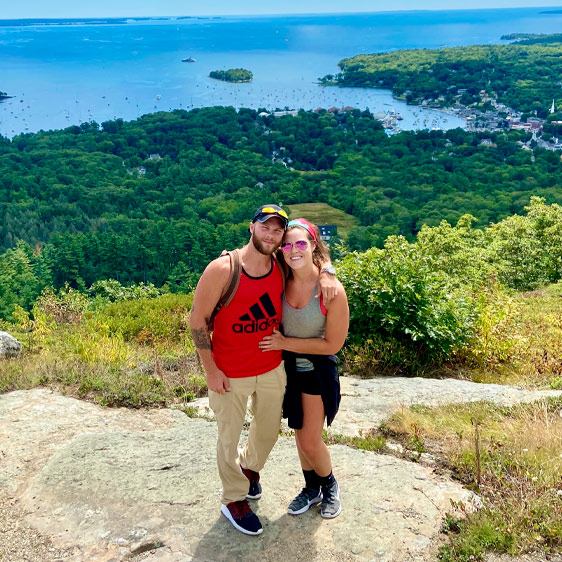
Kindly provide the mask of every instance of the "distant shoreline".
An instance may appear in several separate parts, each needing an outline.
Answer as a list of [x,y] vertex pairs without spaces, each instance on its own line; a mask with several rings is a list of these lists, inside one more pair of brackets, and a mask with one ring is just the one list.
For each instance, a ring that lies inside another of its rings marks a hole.
[[136,22],[159,21],[201,20],[221,19],[221,16],[181,16],[175,17],[171,16],[161,17],[156,16],[154,17],[147,17],[91,18],[39,18],[27,19],[23,18],[19,19],[0,19],[0,27],[19,27],[46,26],[91,25],[125,25]]

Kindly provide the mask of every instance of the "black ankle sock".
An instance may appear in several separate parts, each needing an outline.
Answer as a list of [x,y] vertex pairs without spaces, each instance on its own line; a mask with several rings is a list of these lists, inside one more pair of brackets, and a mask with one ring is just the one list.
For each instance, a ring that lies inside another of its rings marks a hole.
[[306,470],[302,470],[304,476],[305,482],[305,486],[312,489],[319,490],[321,486],[320,478],[314,470]]
[[335,482],[335,478],[332,472],[327,476],[323,477],[318,476],[319,481],[321,486],[324,488],[330,486]]

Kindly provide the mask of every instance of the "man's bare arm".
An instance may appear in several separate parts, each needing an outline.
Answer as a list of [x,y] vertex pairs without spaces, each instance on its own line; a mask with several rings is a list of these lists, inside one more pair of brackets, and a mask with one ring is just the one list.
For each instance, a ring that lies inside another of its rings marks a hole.
[[209,319],[217,304],[228,279],[230,268],[230,261],[228,256],[215,260],[208,265],[200,279],[195,292],[190,318],[190,326],[193,340],[202,362],[206,375],[208,389],[221,394],[230,390],[230,385],[227,377],[217,366],[212,356],[211,340],[208,327]]
[[211,350],[211,340],[209,334],[207,330],[203,328],[192,329],[192,338],[194,342],[195,346],[198,350]]
[[[322,296],[324,304],[328,304],[338,295],[338,282],[335,275],[325,272],[321,272],[319,278],[319,291],[315,298],[319,298],[321,294]],[[326,262],[322,263],[321,269],[333,266],[330,259]]]

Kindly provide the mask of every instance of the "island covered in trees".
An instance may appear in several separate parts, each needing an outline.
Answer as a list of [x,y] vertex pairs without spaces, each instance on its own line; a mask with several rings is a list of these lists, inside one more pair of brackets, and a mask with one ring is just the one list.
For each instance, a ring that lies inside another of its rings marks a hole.
[[222,70],[215,70],[210,72],[209,77],[219,80],[235,83],[244,83],[253,81],[253,76],[252,72],[246,69],[240,68],[232,68],[234,69]]
[[6,99],[10,97],[6,92],[0,91],[0,101],[4,99]]
[[517,43],[507,44],[464,46],[448,48],[400,50],[387,53],[360,55],[339,61],[340,73],[333,75],[327,75],[320,79],[320,83],[390,89],[395,96],[413,104],[428,102],[444,107],[454,106],[457,102],[465,106],[481,102],[483,97],[493,100],[515,110],[546,118],[553,100],[557,106],[562,102],[560,79],[562,72],[562,34],[542,35],[511,34],[505,39],[518,39]]

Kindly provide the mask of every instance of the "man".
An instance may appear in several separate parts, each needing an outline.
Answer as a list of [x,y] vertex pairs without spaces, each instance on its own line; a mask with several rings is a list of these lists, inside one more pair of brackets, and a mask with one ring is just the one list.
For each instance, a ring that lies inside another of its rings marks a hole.
[[[205,370],[209,395],[209,403],[215,414],[218,426],[217,461],[223,488],[221,512],[237,530],[249,535],[260,535],[263,529],[258,517],[251,510],[247,500],[261,497],[259,474],[278,437],[286,378],[280,351],[263,353],[258,345],[265,335],[271,335],[281,320],[283,278],[279,265],[272,255],[280,246],[288,221],[287,213],[275,205],[264,205],[257,210],[250,225],[251,241],[240,250],[240,258],[243,266],[239,285],[230,304],[221,308],[214,318],[212,345],[210,335],[209,320],[228,283],[231,269],[230,256],[224,255],[211,262],[204,271],[196,289],[190,319],[192,336]],[[238,455],[238,444],[245,418],[247,402],[250,396],[252,415],[247,443]],[[325,299],[334,295],[335,283],[330,274],[334,269],[329,267],[324,284],[329,288],[322,293]]]

